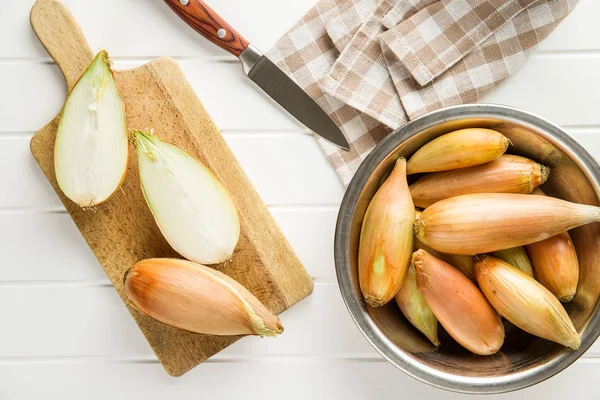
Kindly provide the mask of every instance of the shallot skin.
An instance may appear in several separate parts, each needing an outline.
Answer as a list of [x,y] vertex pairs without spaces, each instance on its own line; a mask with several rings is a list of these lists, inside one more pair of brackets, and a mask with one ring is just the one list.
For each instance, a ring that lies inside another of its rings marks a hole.
[[406,161],[403,157],[397,161],[391,174],[376,193],[368,207],[363,220],[360,237],[358,260],[358,271],[360,287],[366,302],[373,307],[382,306],[391,301],[399,290],[402,284],[409,265],[413,247],[413,223],[415,215],[415,211],[408,187],[406,173]]
[[576,227],[600,220],[600,208],[593,206],[573,203],[555,198],[522,194],[506,194],[486,193],[459,196],[440,201],[425,209],[415,221],[415,236],[424,243],[434,249],[443,253],[473,255],[487,253],[537,242]]

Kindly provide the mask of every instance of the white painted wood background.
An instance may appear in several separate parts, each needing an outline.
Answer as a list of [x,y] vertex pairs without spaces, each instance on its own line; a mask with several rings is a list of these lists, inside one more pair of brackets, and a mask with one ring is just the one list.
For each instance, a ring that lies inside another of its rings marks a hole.
[[[287,332],[278,339],[246,338],[181,378],[170,378],[163,370],[32,157],[28,145],[30,137],[56,114],[65,98],[63,78],[30,29],[27,15],[34,0],[0,0],[0,399],[133,399],[201,398],[359,399],[398,398],[457,399],[464,396],[432,388],[403,374],[381,358],[358,333],[343,304],[335,282],[332,248],[336,214],[344,190],[311,136],[261,96],[243,76],[236,60],[207,42],[186,26],[160,0],[64,0],[83,28],[93,49],[108,48],[117,68],[129,68],[159,56],[174,56],[178,61],[282,229],[315,280],[314,294],[281,316]],[[600,158],[600,1],[581,0],[580,5],[530,59],[526,65],[485,100],[521,107],[562,125]],[[209,4],[260,48],[266,49],[314,4],[314,0],[211,0]],[[596,345],[577,363],[551,380],[526,390],[489,399],[599,399],[600,344]]]

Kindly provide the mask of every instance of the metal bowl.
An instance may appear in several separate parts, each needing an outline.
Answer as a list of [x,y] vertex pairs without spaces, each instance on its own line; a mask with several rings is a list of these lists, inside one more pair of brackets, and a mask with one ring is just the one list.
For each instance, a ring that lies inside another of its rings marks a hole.
[[600,237],[600,223],[595,223],[570,231],[580,262],[580,285],[577,298],[578,304],[568,304],[566,308],[582,338],[580,350],[575,351],[525,333],[504,320],[507,336],[503,348],[495,356],[477,356],[463,349],[440,327],[441,348],[437,349],[406,320],[393,302],[383,307],[373,308],[366,305],[360,291],[357,274],[357,257],[360,228],[366,208],[381,182],[387,177],[398,154],[408,158],[421,146],[442,134],[458,129],[470,127],[486,127],[502,131],[513,143],[508,152],[527,156],[539,162],[553,165],[551,177],[543,187],[546,192],[570,201],[598,205],[600,196],[600,165],[578,142],[556,125],[527,112],[503,106],[482,104],[452,107],[433,112],[410,122],[386,137],[370,154],[361,165],[348,187],[341,205],[335,235],[335,262],[339,286],[349,312],[363,334],[376,350],[395,366],[416,379],[440,388],[465,393],[503,393],[527,387],[549,378],[566,368],[576,360],[594,343],[600,332],[600,315],[596,312],[600,281]]

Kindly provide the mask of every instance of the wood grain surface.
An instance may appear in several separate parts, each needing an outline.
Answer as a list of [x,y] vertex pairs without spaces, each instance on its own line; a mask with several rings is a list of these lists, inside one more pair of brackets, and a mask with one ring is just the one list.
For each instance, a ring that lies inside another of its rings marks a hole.
[[[240,213],[241,233],[240,240],[231,260],[216,267],[246,287],[274,312],[279,313],[310,294],[313,288],[313,283],[207,113],[176,63],[171,58],[161,58],[134,69],[116,72],[115,77],[126,107],[128,129],[153,129],[157,137],[172,142],[200,160],[211,170],[229,191]],[[65,198],[57,185],[54,173],[53,150],[59,115],[33,136],[30,145],[32,153],[122,299],[126,303],[122,281],[124,272],[137,261],[153,257],[179,257],[161,235],[145,202],[140,187],[136,157],[131,156],[126,179],[121,189],[107,202],[91,210],[83,210]],[[38,0],[33,6],[30,16],[32,26],[39,39],[60,68],[70,89],[94,55],[69,11],[58,0]],[[169,374],[179,376],[240,338],[238,337],[218,337],[191,333],[168,326],[146,316],[128,305],[129,310],[162,364]]]
[[[191,27],[210,41],[237,57],[248,47],[249,42],[215,12],[201,0],[188,0],[188,4],[184,4],[179,0],[165,0],[175,13]],[[221,37],[218,33],[221,32]]]

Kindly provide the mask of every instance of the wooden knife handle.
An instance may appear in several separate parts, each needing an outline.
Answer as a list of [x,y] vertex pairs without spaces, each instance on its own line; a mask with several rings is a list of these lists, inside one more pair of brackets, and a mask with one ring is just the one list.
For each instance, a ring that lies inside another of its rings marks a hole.
[[172,10],[191,27],[206,38],[223,49],[238,57],[248,46],[249,42],[243,37],[226,22],[213,10],[209,7],[201,0],[165,0]]

